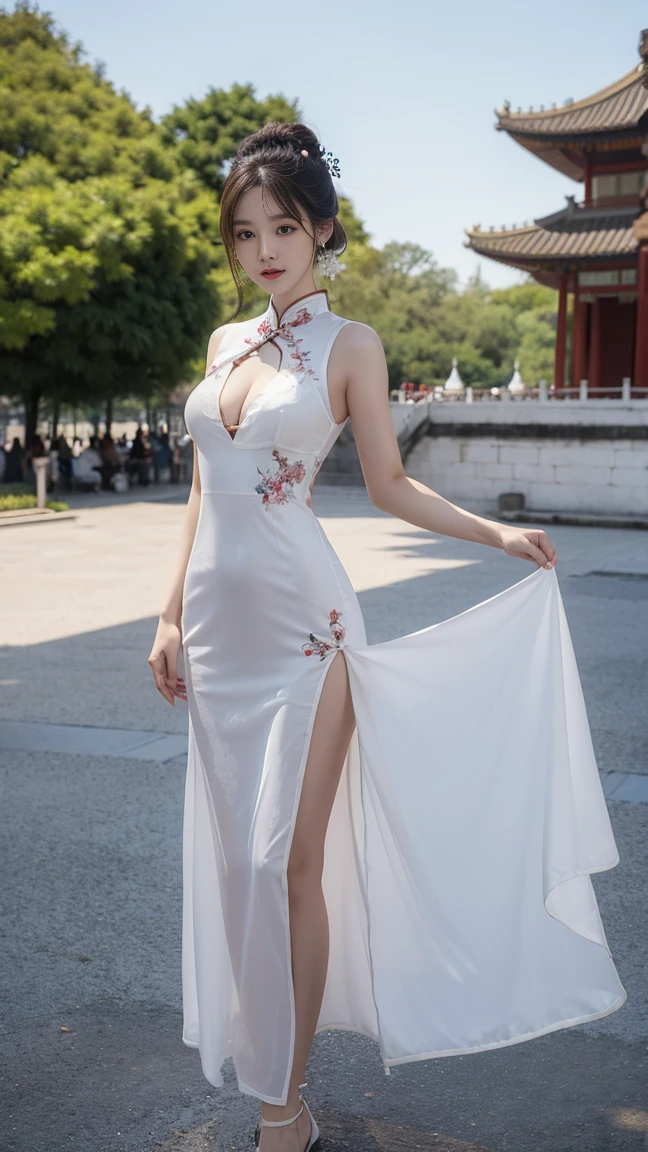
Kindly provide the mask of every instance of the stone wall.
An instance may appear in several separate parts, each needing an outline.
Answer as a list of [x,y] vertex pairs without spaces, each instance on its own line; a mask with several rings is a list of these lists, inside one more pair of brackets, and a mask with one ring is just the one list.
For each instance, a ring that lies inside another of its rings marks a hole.
[[[531,399],[469,402],[445,400],[441,402],[422,400],[415,404],[390,403],[394,426],[407,473],[452,501],[480,511],[497,511],[499,495],[511,492],[523,493],[527,510],[648,516],[648,401],[587,400],[541,401]],[[318,475],[321,484],[364,484],[351,426],[349,421]]]
[[526,508],[534,510],[648,514],[648,440],[625,439],[586,441],[579,439],[552,440],[527,438],[502,440],[495,437],[425,436],[407,458],[406,472],[453,502],[465,502],[480,510],[496,509],[499,494],[517,492],[524,494]]

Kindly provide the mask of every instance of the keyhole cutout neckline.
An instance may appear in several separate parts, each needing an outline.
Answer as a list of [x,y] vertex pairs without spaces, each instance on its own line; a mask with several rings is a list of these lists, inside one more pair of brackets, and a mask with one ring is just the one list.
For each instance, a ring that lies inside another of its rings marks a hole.
[[228,369],[218,388],[217,397],[217,402],[219,418],[223,427],[228,433],[232,442],[236,439],[239,430],[243,426],[255,404],[285,371],[281,369],[283,358],[283,350],[279,348],[281,357],[279,366],[274,375],[252,399],[246,407],[246,403],[252,389],[249,389],[240,406],[238,423],[228,424],[224,419],[221,404],[221,399],[224,388],[234,367],[238,367],[243,361],[253,355],[263,343],[273,342],[273,337],[268,336],[266,340],[261,342],[237,357],[230,362]]
[[[286,373],[281,367],[283,360],[283,350],[277,345],[281,355],[280,366],[275,375],[252,400],[244,412],[246,402],[249,395],[249,391],[242,403],[239,412],[239,422],[235,424],[228,424],[224,421],[221,405],[221,396],[232,369],[266,343],[273,340],[279,334],[278,330],[285,324],[293,326],[293,322],[300,310],[307,307],[306,301],[312,301],[310,318],[322,311],[330,311],[327,289],[317,289],[298,298],[290,303],[279,316],[271,294],[264,318],[271,326],[271,331],[250,348],[239,354],[234,354],[230,359],[228,370],[218,387],[217,398],[217,406],[220,423],[227,433],[231,443],[234,443],[255,404],[274,383],[277,377]],[[286,320],[287,315],[295,309],[295,316],[290,320]],[[224,368],[229,361],[225,360],[219,367]]]

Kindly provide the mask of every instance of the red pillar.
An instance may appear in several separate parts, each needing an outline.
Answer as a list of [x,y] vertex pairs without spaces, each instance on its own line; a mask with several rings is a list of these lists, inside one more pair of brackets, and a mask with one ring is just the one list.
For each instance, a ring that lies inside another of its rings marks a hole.
[[567,272],[562,272],[560,278],[555,354],[554,383],[556,391],[563,391],[565,384],[565,361],[567,317]]
[[639,250],[637,304],[634,372],[633,386],[640,388],[648,387],[648,244],[643,244]]
[[599,389],[601,382],[601,343],[600,339],[601,329],[601,297],[596,294],[592,308],[589,357],[589,374],[588,385],[589,389]]
[[578,273],[574,272],[574,297],[572,339],[571,382],[572,388],[578,388],[582,379],[586,378],[587,372],[586,324],[587,316],[587,304],[580,300],[580,287],[578,281]]

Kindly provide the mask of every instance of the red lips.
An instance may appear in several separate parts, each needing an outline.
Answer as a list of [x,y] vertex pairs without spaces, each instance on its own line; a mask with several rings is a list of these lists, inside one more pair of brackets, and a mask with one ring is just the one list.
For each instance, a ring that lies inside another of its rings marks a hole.
[[261,274],[265,277],[271,279],[276,278],[282,274],[284,270],[274,269],[269,270],[264,270]]

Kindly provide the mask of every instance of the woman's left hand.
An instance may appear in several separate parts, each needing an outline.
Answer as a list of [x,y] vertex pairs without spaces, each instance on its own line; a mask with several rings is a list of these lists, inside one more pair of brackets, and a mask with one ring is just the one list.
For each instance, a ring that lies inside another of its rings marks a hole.
[[540,567],[553,568],[557,562],[556,550],[546,533],[540,529],[510,527],[501,525],[500,529],[502,549],[509,555],[531,561],[535,561]]

